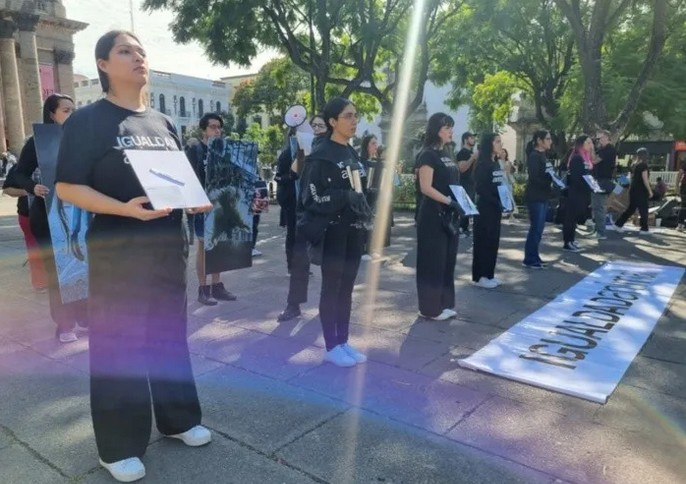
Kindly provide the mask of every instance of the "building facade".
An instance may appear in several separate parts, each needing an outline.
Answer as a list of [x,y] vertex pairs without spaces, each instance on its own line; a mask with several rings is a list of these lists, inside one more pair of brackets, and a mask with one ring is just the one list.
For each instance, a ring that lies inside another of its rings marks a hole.
[[87,24],[67,19],[65,9],[60,0],[5,0],[0,7],[0,152],[10,150],[16,154],[21,150],[26,137],[32,133],[32,124],[42,122],[42,104],[44,99],[55,91],[73,95],[72,81],[73,77],[72,62],[74,58],[73,34],[87,27]]
[[[220,113],[229,111],[229,103],[232,93],[232,86],[222,81],[216,81],[160,71],[151,70],[148,87],[150,107],[168,115],[173,119],[180,134],[185,138],[186,131],[198,125],[198,121],[205,113],[212,112]],[[92,79],[79,75],[75,75],[73,83],[77,108],[91,103],[103,97],[102,89],[98,78]]]

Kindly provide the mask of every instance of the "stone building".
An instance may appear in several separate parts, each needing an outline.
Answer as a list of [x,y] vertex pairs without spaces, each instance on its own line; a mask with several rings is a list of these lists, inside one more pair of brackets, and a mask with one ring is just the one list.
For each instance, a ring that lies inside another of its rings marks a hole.
[[60,0],[6,0],[0,3],[0,153],[9,149],[17,155],[21,149],[26,137],[32,133],[32,123],[42,122],[42,102],[50,93],[57,92],[74,95],[72,62],[74,58],[73,35],[87,26],[87,24],[67,19],[65,9]]

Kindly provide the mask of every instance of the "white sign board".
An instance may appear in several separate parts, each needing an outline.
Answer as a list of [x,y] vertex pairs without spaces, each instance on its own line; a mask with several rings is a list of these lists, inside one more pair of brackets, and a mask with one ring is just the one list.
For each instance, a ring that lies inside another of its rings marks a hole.
[[464,212],[466,216],[479,215],[478,209],[465,190],[462,186],[456,185],[448,185],[454,197]]
[[517,324],[471,356],[459,362],[460,366],[492,374],[600,403],[605,403],[646,341],[666,307],[684,273],[684,268],[625,262],[610,262],[601,267],[552,301]]
[[125,150],[126,156],[154,209],[166,209],[193,208],[212,205],[183,151],[129,150]]

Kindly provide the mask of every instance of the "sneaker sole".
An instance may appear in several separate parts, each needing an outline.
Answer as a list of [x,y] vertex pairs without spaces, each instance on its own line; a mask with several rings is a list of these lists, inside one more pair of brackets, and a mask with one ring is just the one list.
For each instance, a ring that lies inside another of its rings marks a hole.
[[110,469],[109,465],[105,463],[102,459],[99,459],[99,464],[111,474],[113,478],[119,482],[132,482],[137,481],[144,478],[146,475],[145,469],[138,473],[131,476],[125,477],[117,477],[114,472]]
[[164,437],[179,440],[185,444],[186,446],[193,447],[200,447],[209,444],[211,441],[211,434],[206,440],[190,441],[189,441],[177,435],[169,435]]

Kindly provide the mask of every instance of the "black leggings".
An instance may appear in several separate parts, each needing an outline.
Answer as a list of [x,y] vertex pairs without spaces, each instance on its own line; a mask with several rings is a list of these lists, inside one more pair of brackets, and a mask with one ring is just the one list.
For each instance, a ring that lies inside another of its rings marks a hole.
[[151,399],[158,430],[164,435],[179,434],[201,423],[201,412],[192,371],[187,341],[186,286],[185,274],[186,258],[181,237],[132,238],[111,234],[100,244],[89,240],[90,302],[90,378],[92,419],[99,455],[103,461],[110,463],[131,457],[140,457],[145,453],[149,440],[152,420]]
[[648,231],[648,199],[647,194],[638,194],[630,193],[629,205],[624,213],[619,218],[616,222],[616,226],[622,227],[631,216],[638,210],[640,218],[640,226],[642,231]]
[[352,302],[352,294],[359,267],[365,231],[342,223],[331,224],[327,229],[323,243],[323,255],[321,268],[322,280],[319,312],[327,351],[348,341],[351,308]]
[[474,220],[474,229],[472,273],[472,281],[477,282],[483,277],[489,279],[493,279],[495,275],[495,269],[499,247],[501,227],[502,210],[499,204],[497,207],[483,206],[478,207],[479,213]]

